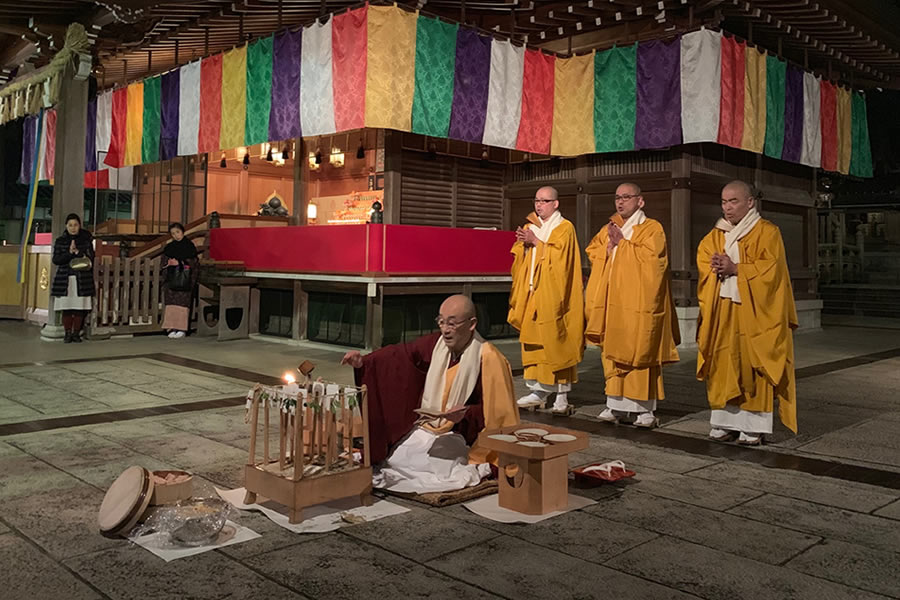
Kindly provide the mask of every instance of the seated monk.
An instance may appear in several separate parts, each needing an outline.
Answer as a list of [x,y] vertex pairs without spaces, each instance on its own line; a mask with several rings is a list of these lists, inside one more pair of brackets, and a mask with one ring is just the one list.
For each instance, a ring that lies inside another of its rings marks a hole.
[[[356,385],[367,385],[368,393],[370,450],[373,465],[381,464],[374,475],[374,486],[401,492],[423,493],[451,491],[478,484],[491,471],[488,463],[497,461],[492,452],[474,445],[481,430],[518,424],[510,366],[504,356],[476,332],[475,306],[467,296],[455,295],[444,300],[436,321],[440,331],[411,342],[387,346],[363,357],[358,351],[348,352],[341,361],[355,368]],[[444,416],[422,423],[417,409]]]

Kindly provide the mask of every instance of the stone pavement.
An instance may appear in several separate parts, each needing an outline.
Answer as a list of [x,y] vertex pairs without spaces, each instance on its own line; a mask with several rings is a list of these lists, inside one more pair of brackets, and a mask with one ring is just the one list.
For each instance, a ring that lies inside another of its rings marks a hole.
[[[796,337],[801,436],[779,432],[773,445],[751,450],[705,443],[703,387],[692,380],[692,354],[684,351],[682,363],[666,370],[667,401],[661,413],[665,426],[653,433],[598,424],[588,417],[600,409],[602,380],[597,353],[588,351],[581,380],[572,398],[583,413],[568,421],[592,431],[589,449],[572,457],[573,465],[620,458],[639,473],[633,480],[592,488],[573,487],[571,492],[595,498],[599,503],[534,525],[506,525],[482,519],[461,506],[436,509],[404,501],[412,512],[326,534],[297,535],[280,528],[257,513],[242,513],[239,522],[262,534],[259,539],[169,563],[124,541],[105,539],[96,532],[96,512],[106,488],[127,465],[186,469],[196,473],[200,494],[213,494],[212,486],[238,487],[249,443],[241,397],[253,372],[272,378],[308,358],[318,363],[316,375],[349,382],[350,372],[334,365],[341,353],[311,345],[284,345],[257,340],[223,343],[200,339],[147,338],[68,345],[39,343],[36,328],[0,321],[0,581],[0,599],[365,598],[576,598],[837,599],[900,598],[900,486],[892,476],[900,469],[900,407],[897,397],[900,340],[894,331],[835,328]],[[815,476],[810,466],[844,468],[842,477]],[[515,343],[499,344],[517,368]],[[866,475],[854,481],[846,476],[847,469]],[[14,431],[15,423],[27,423],[27,432]]]

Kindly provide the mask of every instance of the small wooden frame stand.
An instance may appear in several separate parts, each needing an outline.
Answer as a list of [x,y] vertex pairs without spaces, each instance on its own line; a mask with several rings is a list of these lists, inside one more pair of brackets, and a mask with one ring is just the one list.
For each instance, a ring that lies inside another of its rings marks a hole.
[[[568,454],[588,448],[588,435],[584,432],[533,423],[523,422],[518,425],[482,431],[478,439],[479,445],[495,451],[499,454],[499,506],[524,514],[539,515],[565,509],[568,505]],[[573,441],[548,444],[541,447],[524,446],[517,443],[493,439],[488,436],[499,434],[513,435],[515,431],[532,428],[543,429],[552,434],[566,434],[576,437]]]
[[[351,388],[323,382],[307,383],[302,387],[295,384],[275,387],[256,385],[248,395],[247,418],[251,430],[249,458],[244,470],[245,504],[255,503],[257,494],[289,507],[289,523],[302,522],[302,508],[356,495],[364,506],[372,505],[372,475],[368,429],[367,388]],[[272,428],[272,413],[276,413],[278,420],[278,457],[270,457],[270,432]],[[353,454],[353,431],[357,429],[363,438],[362,462],[355,460]],[[262,415],[263,460],[256,459],[260,417]],[[358,407],[361,414],[361,427],[357,428],[353,417],[354,407]]]

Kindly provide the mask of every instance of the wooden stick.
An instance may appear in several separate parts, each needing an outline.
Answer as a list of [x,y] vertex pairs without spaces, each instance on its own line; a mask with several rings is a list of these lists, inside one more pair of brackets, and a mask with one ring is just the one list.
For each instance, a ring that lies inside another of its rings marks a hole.
[[279,471],[282,472],[285,470],[285,459],[287,450],[286,447],[286,441],[287,427],[286,416],[279,407]]
[[303,453],[303,430],[302,396],[298,394],[294,418],[293,428],[294,442],[293,446],[294,450],[294,463],[293,480],[297,481],[302,478],[304,466]]
[[361,389],[361,398],[360,402],[362,417],[362,422],[364,446],[364,467],[371,467],[371,455],[368,424],[368,414],[367,389],[364,384]]
[[347,463],[348,467],[352,466],[352,410],[349,405],[349,400],[345,394],[345,388],[341,388],[341,392],[340,396],[341,400],[342,413],[344,428],[342,443],[346,443],[347,449]]
[[256,438],[257,434],[259,403],[260,391],[256,388],[253,393],[251,401],[252,405],[250,422],[251,428],[250,446],[249,449],[248,465],[255,465]]
[[270,454],[269,449],[270,439],[269,441],[270,433],[270,401],[266,400],[264,407],[264,457],[266,469],[270,463]]

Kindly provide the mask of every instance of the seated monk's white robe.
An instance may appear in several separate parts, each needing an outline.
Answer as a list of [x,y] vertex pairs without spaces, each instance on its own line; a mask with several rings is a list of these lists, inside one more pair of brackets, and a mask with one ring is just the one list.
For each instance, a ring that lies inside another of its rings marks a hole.
[[[380,468],[376,468],[373,474],[373,486],[402,493],[425,493],[453,491],[476,485],[490,474],[490,462],[497,460],[493,454],[476,447],[470,449],[463,436],[452,431],[454,423],[443,418],[417,426],[395,447]],[[458,361],[450,367],[451,356],[442,340],[437,342],[430,363],[420,407],[436,412],[446,412],[465,405],[480,379],[485,428],[497,428],[518,423],[518,412],[514,400],[511,370],[507,361],[499,351],[476,334]]]

